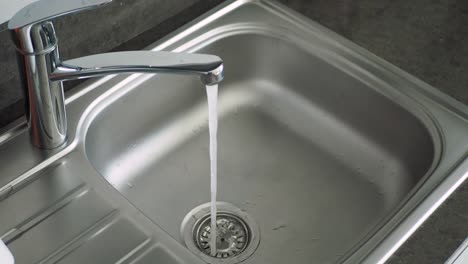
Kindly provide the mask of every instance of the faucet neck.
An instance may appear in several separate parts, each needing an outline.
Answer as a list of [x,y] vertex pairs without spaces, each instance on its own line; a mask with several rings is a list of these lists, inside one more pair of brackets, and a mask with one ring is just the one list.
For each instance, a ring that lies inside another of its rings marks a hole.
[[50,19],[62,15],[92,8],[110,2],[111,0],[78,1],[74,0],[41,0],[33,3],[19,11],[9,22],[9,28],[17,50],[19,68],[27,109],[26,113],[32,141],[35,146],[45,149],[53,149],[65,145],[67,133],[67,124],[63,86],[62,81],[123,73],[161,73],[194,74],[200,76],[202,82],[206,85],[211,85],[220,82],[224,76],[223,62],[219,57],[212,55],[165,52],[137,51],[98,54],[74,59],[62,62],[59,57],[58,43],[53,24]]
[[17,50],[19,69],[27,107],[26,112],[28,123],[33,144],[39,148],[50,149],[62,146],[66,141],[67,126],[65,112],[64,94],[61,81],[52,81],[49,77],[56,69],[60,62],[55,31],[51,19],[74,12],[92,9],[111,2],[113,0],[89,0],[85,1],[69,0],[40,0],[32,3],[17,12],[10,20],[8,24],[12,38]]
[[63,145],[66,141],[66,134],[67,128],[63,87],[61,82],[55,81],[51,81],[49,77],[56,69],[60,62],[57,40],[53,24],[49,20],[41,23],[29,25],[21,28],[14,29],[10,31],[17,50],[18,62],[20,70],[21,85],[25,96],[26,104],[26,116],[28,120],[32,142],[37,147],[45,149],[53,149]]

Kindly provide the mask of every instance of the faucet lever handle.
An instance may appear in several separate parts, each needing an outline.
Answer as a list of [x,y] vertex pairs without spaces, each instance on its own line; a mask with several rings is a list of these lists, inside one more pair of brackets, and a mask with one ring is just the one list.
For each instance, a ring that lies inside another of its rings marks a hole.
[[17,12],[10,20],[8,24],[9,30],[15,30],[23,28],[27,26],[41,23],[63,15],[95,8],[101,5],[112,2],[112,0],[39,0],[26,6]]

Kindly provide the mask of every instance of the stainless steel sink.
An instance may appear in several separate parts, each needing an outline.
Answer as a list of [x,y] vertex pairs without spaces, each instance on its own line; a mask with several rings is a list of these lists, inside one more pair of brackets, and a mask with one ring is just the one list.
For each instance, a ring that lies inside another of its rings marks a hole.
[[[149,48],[155,50],[186,51],[219,55],[225,62],[225,79],[220,85],[219,108],[219,201],[230,203],[255,221],[259,228],[260,242],[254,253],[242,263],[383,263],[467,177],[468,164],[465,160],[468,147],[467,108],[411,76],[309,20],[277,3],[268,1],[231,1]],[[0,170],[16,177],[6,176],[1,181],[0,197],[8,201],[44,177],[56,177],[57,169],[71,179],[78,176],[86,187],[94,190],[144,233],[151,243],[164,245],[165,249],[179,252],[172,261],[192,263],[196,257],[186,249],[180,229],[185,216],[194,208],[209,201],[209,165],[206,93],[198,78],[187,76],[137,74],[124,77],[108,77],[83,86],[67,98],[73,142],[65,149],[45,154],[31,151],[31,146],[21,142],[28,136],[19,127],[3,137],[0,153],[11,153]],[[134,258],[137,263],[145,256],[154,256],[143,250],[136,250]],[[4,214],[0,205],[0,221]],[[101,254],[113,254],[104,250]]]
[[[311,258],[322,264],[334,261],[361,240],[399,204],[416,184],[430,171],[436,159],[435,129],[426,116],[408,109],[375,90],[372,84],[349,74],[320,57],[320,47],[310,51],[289,40],[280,38],[281,33],[262,26],[254,30],[241,26],[238,31],[233,31],[193,51],[219,55],[225,61],[226,79],[220,86],[219,155],[219,199],[236,205],[250,214],[259,224],[262,238],[258,251],[246,263],[285,263],[292,259],[294,263],[307,263]],[[184,77],[157,76],[147,80],[99,113],[92,123],[86,136],[85,148],[90,161],[99,172],[133,204],[175,238],[179,238],[180,223],[191,209],[209,201],[209,167],[206,92],[198,80]]]

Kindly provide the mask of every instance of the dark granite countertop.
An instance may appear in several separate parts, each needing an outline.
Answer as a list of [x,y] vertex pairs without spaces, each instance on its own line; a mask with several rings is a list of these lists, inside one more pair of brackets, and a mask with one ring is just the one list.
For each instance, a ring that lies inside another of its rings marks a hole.
[[[468,35],[468,1],[458,0],[395,0],[391,1],[377,0],[279,0],[284,4],[334,31],[464,103],[468,105]],[[106,10],[89,12],[58,20],[58,31],[71,41],[62,46],[62,54],[67,58],[106,51],[141,49],[212,8],[223,0],[184,1],[125,0],[116,0],[112,7]],[[468,182],[461,186],[402,247],[390,260],[389,264],[418,263],[444,263],[468,235]],[[7,89],[17,83],[15,69],[10,67],[14,55],[12,45],[5,41],[8,35],[6,31],[0,32],[0,73],[6,78],[0,78],[0,127],[15,119],[23,114],[22,105],[18,89]],[[135,13],[151,10],[148,5],[159,10],[150,21],[139,20]],[[77,27],[70,31],[62,30],[63,24],[69,25],[81,23],[88,20],[88,27]],[[113,37],[107,36],[103,42],[101,35],[107,28],[117,32]],[[114,19],[100,24],[93,18],[111,17]],[[125,5],[130,12],[118,7]]]

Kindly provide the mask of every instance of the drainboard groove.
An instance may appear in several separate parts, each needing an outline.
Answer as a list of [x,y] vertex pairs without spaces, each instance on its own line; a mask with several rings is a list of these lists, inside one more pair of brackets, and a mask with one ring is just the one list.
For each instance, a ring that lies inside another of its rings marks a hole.
[[75,199],[89,192],[88,188],[85,184],[81,184],[64,197],[53,205],[46,209],[32,216],[25,220],[17,226],[0,236],[0,237],[6,244],[10,243],[27,231],[39,224],[48,217],[69,204]]

